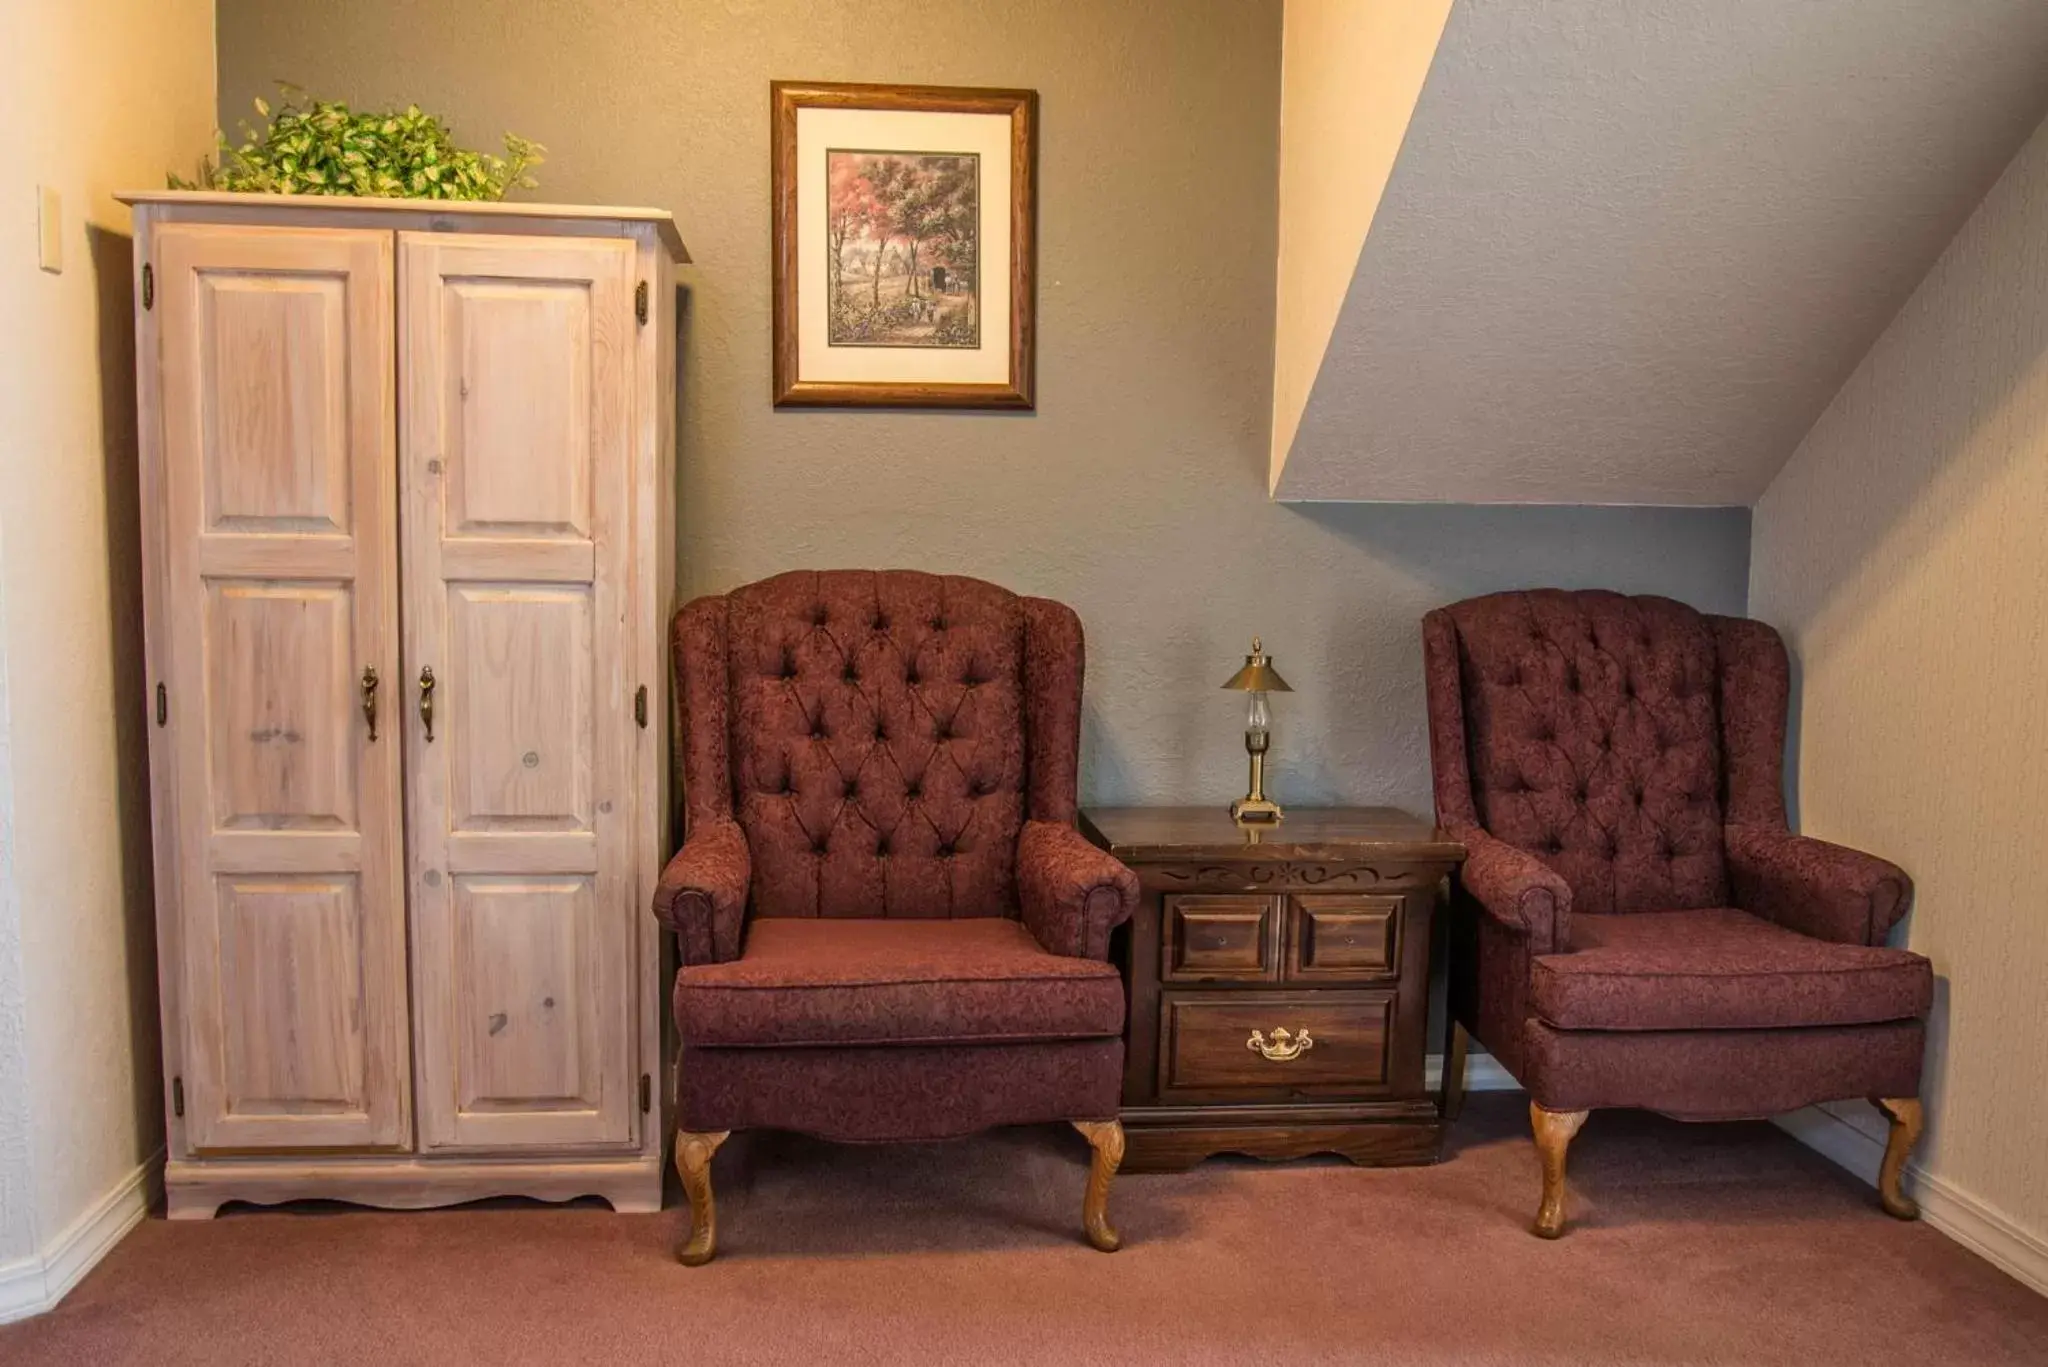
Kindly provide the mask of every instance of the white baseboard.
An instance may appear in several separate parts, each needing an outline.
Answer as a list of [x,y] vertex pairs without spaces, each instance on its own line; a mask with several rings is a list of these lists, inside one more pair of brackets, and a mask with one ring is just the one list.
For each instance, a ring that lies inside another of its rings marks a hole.
[[[2023,1228],[1977,1198],[1908,1162],[1905,1184],[1910,1195],[1920,1204],[1922,1220],[2041,1294],[2048,1295],[2048,1239]],[[1777,1126],[1826,1158],[1874,1186],[1883,1155],[1883,1141],[1823,1107],[1810,1107],[1775,1119]]]
[[38,1253],[0,1266],[0,1324],[20,1319],[52,1309],[142,1219],[157,1196],[165,1156],[160,1149],[128,1174]]
[[[1475,1050],[1467,1055],[1466,1088],[1467,1092],[1520,1090],[1520,1084],[1502,1068],[1490,1054]],[[1441,1086],[1442,1058],[1441,1054],[1428,1054],[1425,1064],[1425,1090],[1434,1091]]]

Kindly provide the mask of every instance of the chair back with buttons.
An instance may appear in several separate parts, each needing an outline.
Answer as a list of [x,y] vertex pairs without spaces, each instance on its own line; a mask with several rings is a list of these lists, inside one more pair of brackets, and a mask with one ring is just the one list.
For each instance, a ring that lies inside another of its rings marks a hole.
[[688,821],[732,817],[745,832],[753,869],[750,916],[932,917],[1016,916],[1015,848],[1024,819],[1074,820],[1082,657],[1079,620],[1063,605],[1017,595],[981,580],[904,571],[791,572],[690,604],[678,613],[672,641],[683,732],[680,747]]
[[[1729,896],[1724,858],[1722,668],[1716,624],[1725,622],[1769,632],[1758,624],[1709,617],[1670,599],[1591,591],[1534,590],[1481,596],[1429,614],[1453,628],[1457,679],[1430,679],[1433,692],[1455,687],[1465,740],[1464,775],[1438,774],[1439,818],[1449,827],[1465,821],[1540,858],[1571,885],[1574,911],[1600,914],[1726,906]],[[1776,757],[1768,757],[1769,783],[1777,781]],[[1449,665],[1432,655],[1432,673]]]

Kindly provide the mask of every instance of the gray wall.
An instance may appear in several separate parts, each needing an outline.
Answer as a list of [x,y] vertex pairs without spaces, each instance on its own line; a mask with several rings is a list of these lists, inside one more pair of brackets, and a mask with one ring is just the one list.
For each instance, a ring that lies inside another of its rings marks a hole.
[[[971,574],[1073,603],[1088,627],[1090,658],[1083,800],[1221,802],[1243,790],[1239,701],[1219,689],[1258,632],[1297,691],[1279,707],[1273,790],[1282,801],[1379,800],[1428,807],[1417,618],[1429,606],[1493,588],[1560,583],[1666,593],[1723,612],[1745,603],[1749,523],[1746,510],[1532,509],[1271,504],[1264,493],[1271,385],[1280,11],[1278,0],[732,0],[721,4],[650,0],[218,0],[222,118],[231,129],[275,77],[361,104],[418,102],[451,118],[466,142],[487,143],[508,127],[550,147],[536,199],[654,204],[674,211],[697,262],[687,269],[680,435],[681,571],[686,592],[715,591],[790,567],[903,566]],[[1041,92],[1039,407],[1033,415],[778,412],[770,406],[768,83],[774,78],[1022,86]]]

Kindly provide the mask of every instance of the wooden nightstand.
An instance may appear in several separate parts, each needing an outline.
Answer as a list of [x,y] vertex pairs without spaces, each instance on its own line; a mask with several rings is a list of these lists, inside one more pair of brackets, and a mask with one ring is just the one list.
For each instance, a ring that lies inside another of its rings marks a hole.
[[1386,808],[1292,808],[1277,826],[1239,826],[1223,808],[1098,808],[1082,812],[1081,830],[1136,871],[1144,888],[1138,908],[1112,944],[1128,989],[1127,1057],[1121,1117],[1127,1133],[1126,1171],[1180,1170],[1221,1151],[1278,1159],[1331,1150],[1362,1164],[1416,1164],[1437,1160],[1442,1119],[1439,1101],[1424,1085],[1431,945],[1444,881],[1464,857],[1464,847],[1423,820]]

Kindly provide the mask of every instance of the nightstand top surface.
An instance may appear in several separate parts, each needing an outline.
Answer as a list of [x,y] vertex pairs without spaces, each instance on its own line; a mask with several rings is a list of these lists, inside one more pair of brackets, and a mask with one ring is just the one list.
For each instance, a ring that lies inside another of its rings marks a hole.
[[1097,807],[1082,811],[1081,830],[1124,860],[1175,859],[1329,860],[1375,856],[1458,861],[1465,856],[1464,846],[1426,820],[1389,807],[1289,807],[1282,821],[1274,824],[1239,825],[1222,804],[1198,807]]

